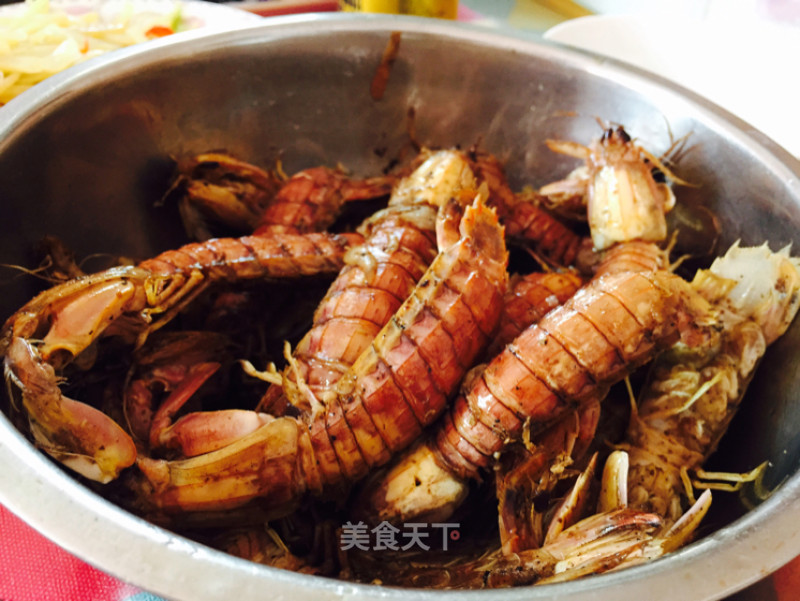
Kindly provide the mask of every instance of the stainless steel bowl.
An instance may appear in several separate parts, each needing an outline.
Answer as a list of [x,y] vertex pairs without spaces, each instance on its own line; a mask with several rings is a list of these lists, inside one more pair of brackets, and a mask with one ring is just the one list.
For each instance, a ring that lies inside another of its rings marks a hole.
[[[657,154],[669,147],[670,131],[679,136],[691,132],[691,151],[680,161],[680,176],[699,185],[679,190],[684,202],[703,201],[721,216],[725,246],[738,238],[751,245],[768,239],[774,248],[800,240],[800,163],[746,124],[683,89],[600,57],[548,45],[512,32],[497,32],[437,21],[386,17],[311,17],[274,19],[247,30],[213,34],[184,34],[155,44],[116,52],[54,77],[0,109],[0,188],[6,217],[0,240],[0,263],[30,265],[29,249],[42,235],[57,234],[80,255],[99,252],[145,257],[175,245],[180,227],[153,204],[165,189],[172,157],[219,147],[265,164],[281,154],[287,171],[339,161],[362,173],[375,172],[406,142],[407,110],[414,106],[418,140],[434,146],[469,145],[480,139],[483,147],[506,158],[512,185],[539,185],[572,167],[542,145],[545,137],[588,140],[600,132],[594,117],[621,122]],[[0,502],[69,551],[124,580],[171,599],[198,601],[217,599],[472,599],[491,600],[718,599],[768,574],[800,552],[800,455],[797,351],[800,328],[797,324],[769,352],[722,450],[728,466],[744,469],[769,458],[769,485],[780,485],[768,501],[681,551],[644,566],[570,583],[514,590],[449,593],[383,589],[285,572],[239,560],[146,523],[89,491],[45,457],[0,415]],[[401,48],[382,101],[370,99],[369,84],[391,31],[403,31]],[[34,293],[32,278],[5,278],[0,310],[8,316]]]

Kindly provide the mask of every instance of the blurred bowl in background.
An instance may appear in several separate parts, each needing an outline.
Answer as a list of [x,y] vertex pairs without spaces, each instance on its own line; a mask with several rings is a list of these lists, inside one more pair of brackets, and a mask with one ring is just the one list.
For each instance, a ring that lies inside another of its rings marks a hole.
[[800,55],[800,31],[799,27],[762,20],[747,22],[723,22],[659,13],[648,15],[593,15],[563,22],[544,32],[545,39],[587,50],[635,65],[676,82],[705,97],[748,122],[771,137],[794,155],[800,157],[800,120],[796,115],[800,100],[800,90],[787,71],[787,65]]

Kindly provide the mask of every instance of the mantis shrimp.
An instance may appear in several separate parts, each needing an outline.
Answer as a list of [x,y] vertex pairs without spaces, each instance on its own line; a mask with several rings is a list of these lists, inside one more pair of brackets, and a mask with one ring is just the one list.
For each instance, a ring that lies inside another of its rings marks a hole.
[[[476,353],[475,338],[488,337],[499,316],[496,294],[505,287],[505,249],[502,232],[493,213],[479,203],[466,209],[460,226],[461,238],[436,257],[414,292],[340,380],[325,412],[307,418],[275,417],[259,429],[220,450],[181,461],[156,460],[144,457],[138,460],[148,501],[165,511],[233,508],[258,497],[282,515],[308,490],[319,494],[340,489],[365,475],[370,467],[386,462],[392,454],[408,445],[443,410],[448,394],[460,381],[465,369]],[[446,371],[426,370],[430,377],[419,379],[420,368],[432,360],[433,354],[449,357]],[[207,487],[208,477],[214,477],[215,487]]]
[[270,238],[251,236],[236,239],[230,238],[190,244],[177,251],[168,251],[135,267],[118,267],[65,282],[41,293],[6,321],[0,345],[4,359],[6,376],[21,393],[22,402],[35,440],[49,454],[85,477],[102,482],[113,480],[136,460],[136,446],[123,428],[99,410],[62,395],[56,371],[86,350],[100,337],[113,335],[141,343],[147,335],[164,325],[183,307],[214,281],[274,277],[286,278],[337,270],[342,266],[346,249],[362,239],[356,234],[281,234]]
[[360,228],[365,236],[365,242],[349,256],[348,265],[341,271],[318,307],[309,331],[296,346],[293,358],[285,370],[280,382],[270,387],[260,404],[261,409],[274,414],[282,414],[290,403],[302,411],[320,410],[319,398],[324,403],[325,396],[392,317],[405,299],[409,296],[436,254],[437,248],[437,215],[453,197],[476,185],[472,171],[458,152],[444,151],[432,155],[398,185],[393,192],[387,208],[370,217]]
[[[318,565],[312,556],[331,552],[336,526],[328,515],[314,535],[315,551],[305,556],[283,543],[274,526],[318,512],[354,510],[369,520],[445,520],[460,508],[475,483],[490,478],[498,504],[500,544],[476,557],[448,559],[446,567],[416,556],[338,556],[341,577],[437,587],[493,587],[557,581],[637,563],[663,554],[689,541],[711,500],[708,491],[695,500],[690,476],[716,446],[766,346],[785,331],[800,303],[797,264],[787,253],[737,247],[690,282],[668,270],[665,215],[676,202],[669,183],[685,183],[617,126],[589,145],[548,140],[550,149],[586,161],[583,167],[532,194],[511,192],[499,159],[479,149],[423,151],[410,167],[386,176],[354,180],[340,168],[314,167],[288,177],[221,153],[205,153],[179,163],[180,209],[189,234],[202,240],[139,263],[69,280],[37,296],[6,322],[0,342],[7,378],[35,442],[61,463],[97,482],[117,480],[138,511],[153,520],[187,527],[218,515],[247,528],[221,543],[229,552],[264,563],[313,574],[336,574],[335,558]],[[243,371],[264,395],[250,408],[195,411],[187,403],[225,363],[234,365],[227,338],[214,332],[158,332],[216,283],[297,278],[319,274],[334,276],[306,331],[284,347],[285,367]],[[137,367],[128,371],[120,421],[60,391],[65,366],[90,363],[102,338],[132,346]],[[623,441],[606,460],[599,495],[589,492],[602,458],[590,452],[608,389],[650,361],[654,364]],[[326,233],[348,202],[389,197],[385,204],[351,233]],[[506,240],[533,254],[545,272],[509,275]],[[209,240],[214,219],[248,236]],[[569,221],[587,220],[591,236],[572,231]],[[153,392],[164,389],[166,398],[158,407]],[[561,498],[569,478],[577,475],[573,487]]]
[[[415,462],[424,461],[427,481],[453,481],[463,487],[467,479],[479,477],[481,471],[493,465],[494,459],[510,441],[520,441],[571,409],[602,398],[613,383],[620,381],[635,368],[652,359],[659,350],[670,347],[679,336],[691,344],[706,336],[705,330],[710,324],[707,303],[689,288],[685,280],[665,272],[624,272],[599,278],[582,288],[566,303],[554,309],[520,335],[489,363],[464,394],[458,397],[438,428],[434,439],[417,449],[425,460],[407,459]],[[376,493],[375,504],[380,507],[382,498],[392,498],[393,475],[406,471],[402,465],[396,467]]]
[[289,177],[275,171],[268,171],[224,153],[215,152],[201,154],[178,161],[178,174],[170,189],[180,189],[179,208],[186,230],[193,238],[204,240],[212,237],[209,221],[221,223],[230,229],[259,234],[268,231],[290,231],[296,233],[325,230],[334,222],[345,202],[388,196],[397,180],[395,176],[384,176],[363,180],[351,179],[342,168],[314,167],[301,171]]
[[[134,484],[150,504],[167,512],[233,507],[259,497],[277,512],[284,512],[308,490],[319,494],[341,488],[410,443],[443,409],[447,398],[494,328],[499,317],[499,297],[507,282],[504,236],[494,212],[484,206],[479,192],[475,203],[461,209],[465,197],[450,186],[442,195],[448,211],[439,222],[441,250],[405,301],[338,382],[324,410],[299,417],[260,417],[252,430],[219,449],[176,462],[137,455],[127,434],[102,413],[59,394],[53,362],[76,356],[100,335],[133,330],[138,341],[191,300],[208,280],[216,278],[283,276],[311,271],[281,245],[290,240],[317,260],[324,254],[312,242],[340,241],[339,258],[344,259],[344,242],[361,239],[361,235],[289,234],[245,237],[248,244],[283,250],[267,269],[254,253],[219,255],[220,248],[235,247],[235,242],[208,241],[191,245],[144,262],[135,268],[114,270],[47,290],[10,319],[5,330],[7,376],[22,390],[23,402],[40,441],[57,458],[88,476],[107,482],[135,460],[141,476]],[[433,225],[436,209],[398,202],[396,222]],[[396,194],[414,199],[430,193],[430,176],[421,181],[412,179]],[[448,183],[453,180],[453,154],[444,152],[431,163]],[[421,379],[415,374],[436,356],[448,356],[447,370]],[[342,266],[332,251],[326,265]],[[87,413],[97,420],[85,430]],[[209,475],[213,474],[217,485],[207,487]],[[42,337],[43,344],[33,343],[33,337]],[[76,316],[90,315],[76,324]],[[159,313],[162,321],[149,322]],[[109,444],[109,432],[113,433],[114,445]]]
[[[527,438],[570,409],[600,401],[610,386],[672,344],[680,318],[685,326],[709,318],[703,301],[683,280],[662,270],[663,253],[648,241],[666,238],[664,214],[672,205],[663,198],[670,188],[654,183],[650,168],[642,159],[643,152],[621,128],[607,130],[590,149],[570,142],[548,143],[554,149],[587,158],[587,173],[578,189],[598,207],[630,202],[639,208],[635,215],[622,211],[601,212],[589,222],[595,246],[607,256],[589,285],[578,291],[567,307],[555,307],[550,315],[530,315],[529,328],[512,342],[501,338],[497,346],[508,344],[469,385],[467,393],[457,398],[435,433],[435,439],[420,445],[368,492],[364,506],[382,518],[407,519],[416,515],[441,515],[441,508],[456,506],[465,493],[467,480],[477,478],[511,442]],[[619,230],[620,213],[630,225]],[[428,486],[409,486],[410,477]],[[611,180],[628,185],[609,185]],[[549,187],[560,189],[562,182]],[[683,330],[691,336],[690,327]]]
[[625,439],[620,446],[628,452],[630,464],[628,479],[629,501],[632,507],[659,513],[671,524],[684,512],[680,502],[683,495],[694,501],[687,472],[697,469],[715,449],[737,409],[758,363],[769,345],[785,333],[800,307],[800,259],[789,256],[788,247],[774,253],[767,246],[743,247],[736,243],[707,269],[698,272],[691,284],[719,310],[720,332],[705,345],[692,349],[677,345],[661,355],[655,362],[632,417]]
[[[744,390],[735,376],[746,379],[765,346],[763,337],[743,333],[733,324],[748,317],[719,297],[734,284],[711,276],[715,271],[701,271],[691,284],[663,270],[665,254],[651,243],[618,241],[606,251],[607,260],[596,269],[595,279],[566,303],[535,322],[468,383],[431,438],[417,446],[363,492],[359,508],[372,520],[446,519],[465,497],[468,482],[494,466],[498,480],[503,551],[506,555],[543,544],[542,538],[525,518],[524,481],[550,472],[563,455],[569,463],[582,452],[596,425],[596,405],[612,382],[666,350],[665,357],[680,355],[688,362],[702,357],[702,362],[680,366],[695,373],[697,366],[706,361],[714,379],[728,383],[730,402],[700,401],[702,419],[688,411],[670,421],[667,416],[689,410],[691,404],[646,410],[632,419],[627,445],[637,453],[630,480],[636,495],[635,509],[654,512],[661,524],[644,552],[631,550],[631,557],[655,557],[686,542],[707,508],[711,497],[705,493],[684,516],[674,510],[679,488],[686,480],[685,471],[699,465],[721,434]],[[797,293],[792,284],[797,274],[787,256],[760,257],[767,264],[759,266],[752,248],[740,253],[734,247],[716,269],[733,273],[754,298],[765,299],[758,310],[770,307],[770,341],[781,334],[794,315]],[[601,513],[627,505],[627,488],[617,473],[616,492],[601,495]],[[545,546],[574,520],[574,506],[556,513],[544,542]],[[524,445],[533,448],[509,468],[495,465],[502,454]],[[679,369],[676,384],[656,377],[655,391],[673,391],[685,404],[687,395],[682,388]],[[666,313],[659,313],[665,305],[639,294],[659,289],[671,301]],[[670,203],[656,201],[648,204],[657,225]],[[592,225],[605,231],[603,245],[616,227],[613,217]],[[604,479],[613,480],[623,461],[615,454]],[[630,142],[621,129],[604,136],[602,141]],[[660,227],[643,227],[636,235],[659,238]],[[650,347],[642,356],[630,350],[645,339]],[[650,284],[627,288],[621,282],[634,282],[642,277]],[[570,406],[583,408],[574,418],[563,417]],[[608,297],[626,309],[615,314]],[[720,351],[719,331],[727,342],[727,351]],[[633,316],[636,327],[623,324]],[[652,314],[636,314],[646,306]],[[669,323],[671,334],[659,329]],[[677,331],[683,339],[673,346]],[[743,331],[758,329],[752,322]],[[703,453],[693,448],[703,443]],[[728,316],[719,307],[726,303]],[[700,430],[700,441],[691,438]]]
[[636,240],[661,241],[667,237],[666,215],[675,205],[675,197],[669,184],[656,181],[652,171],[655,167],[671,182],[686,184],[655,156],[634,142],[622,126],[607,128],[601,138],[587,147],[574,142],[555,140],[547,140],[550,150],[585,160],[585,164],[571,173],[566,179],[546,185],[538,191],[543,196],[562,204],[571,201],[586,206],[586,218],[589,224],[594,247],[600,250],[608,248],[615,243]]

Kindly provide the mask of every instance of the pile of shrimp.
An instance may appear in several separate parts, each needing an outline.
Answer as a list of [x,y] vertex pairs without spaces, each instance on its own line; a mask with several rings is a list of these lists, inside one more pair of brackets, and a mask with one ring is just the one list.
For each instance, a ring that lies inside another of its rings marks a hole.
[[441,588],[503,587],[562,581],[634,565],[663,555],[693,540],[711,504],[711,487],[733,490],[763,474],[709,474],[701,469],[727,428],[767,347],[786,331],[800,306],[800,261],[783,248],[732,246],[706,268],[687,275],[665,220],[684,184],[668,160],[645,149],[616,125],[588,144],[548,139],[547,147],[580,163],[566,178],[516,192],[509,188],[501,161],[484,150],[423,150],[409,163],[369,178],[355,178],[342,167],[315,166],[287,177],[278,164],[268,169],[218,151],[180,159],[168,198],[176,199],[190,243],[154,257],[87,274],[62,251],[50,256],[54,283],[5,321],[0,344],[16,422],[33,443],[102,495],[145,518],[232,554],[271,566],[375,584]]

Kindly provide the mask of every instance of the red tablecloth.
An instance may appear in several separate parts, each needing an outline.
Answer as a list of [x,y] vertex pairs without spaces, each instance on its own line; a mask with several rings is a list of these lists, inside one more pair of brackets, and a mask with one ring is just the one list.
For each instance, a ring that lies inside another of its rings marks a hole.
[[42,536],[6,509],[0,505],[0,585],[0,601],[133,601],[141,591],[137,588],[123,583],[76,558]]
[[[0,505],[0,597],[0,601],[160,601],[158,597],[122,582],[79,560],[42,536]],[[764,581],[735,596],[735,601],[800,601],[800,557]]]

